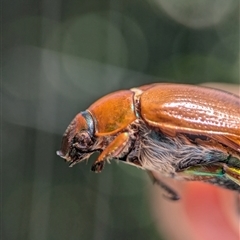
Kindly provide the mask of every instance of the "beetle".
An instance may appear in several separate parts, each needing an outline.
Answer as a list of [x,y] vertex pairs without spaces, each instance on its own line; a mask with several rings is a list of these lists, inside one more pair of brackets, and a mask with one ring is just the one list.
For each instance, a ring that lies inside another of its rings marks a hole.
[[166,184],[155,177],[156,171],[168,177],[184,180],[202,181],[240,192],[240,99],[237,95],[211,88],[182,84],[156,83],[135,88],[113,92],[101,98],[91,105],[88,109],[77,114],[68,127],[63,135],[61,149],[57,154],[68,162],[70,166],[87,159],[95,152],[101,152],[91,168],[95,172],[101,172],[107,160],[116,159],[146,170],[155,182],[161,186],[172,200],[180,199],[178,194]]

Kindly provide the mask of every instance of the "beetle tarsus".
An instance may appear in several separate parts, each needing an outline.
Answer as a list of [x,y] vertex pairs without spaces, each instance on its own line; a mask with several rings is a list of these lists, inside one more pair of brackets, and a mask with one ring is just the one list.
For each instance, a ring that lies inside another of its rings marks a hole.
[[164,190],[166,194],[163,194],[163,198],[164,197],[169,200],[174,201],[176,201],[180,199],[179,195],[169,186],[161,180],[160,179],[155,177],[153,172],[149,171],[148,172],[148,173],[153,183],[153,184],[157,184],[159,186]]
[[170,187],[162,181],[158,179],[154,182],[164,190],[166,194],[163,194],[163,198],[164,197],[169,200],[174,201],[176,201],[180,199],[179,195]]
[[100,173],[103,169],[104,165],[104,162],[96,162],[98,163],[94,163],[92,166],[91,170],[96,173]]

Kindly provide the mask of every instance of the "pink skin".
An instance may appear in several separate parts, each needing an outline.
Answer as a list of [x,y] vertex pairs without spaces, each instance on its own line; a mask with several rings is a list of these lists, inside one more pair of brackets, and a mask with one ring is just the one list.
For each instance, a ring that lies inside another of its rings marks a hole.
[[237,210],[237,194],[233,192],[203,183],[197,182],[187,183],[176,183],[173,185],[174,189],[178,189],[178,193],[180,194],[181,200],[177,202],[172,202],[167,200],[162,197],[162,191],[155,185],[152,190],[153,202],[153,212],[156,220],[156,224],[159,226],[160,232],[163,232],[167,239],[182,240],[216,240],[214,239],[223,240],[240,240],[240,219]]
[[[237,220],[237,208],[234,202],[234,194],[228,191],[221,190],[215,187],[210,186],[206,186],[200,183],[191,184],[186,188],[185,192],[186,198],[183,202],[183,206],[186,210],[186,214],[192,226],[192,228],[196,234],[196,240],[199,239],[211,240],[212,239],[225,240],[223,239],[239,240],[240,236],[238,230],[232,223],[238,222],[239,218]],[[225,200],[221,199],[221,195],[226,195]],[[228,211],[232,216],[226,214]],[[229,203],[229,206],[223,203]],[[236,201],[236,195],[235,198]]]
[[[240,195],[235,192],[216,187],[212,185],[199,182],[180,182],[172,180],[164,179],[163,180],[168,183],[178,192],[181,197],[180,201],[174,202],[169,201],[162,197],[163,191],[157,186],[152,186],[152,202],[151,206],[156,223],[161,233],[169,240],[217,240],[240,240],[240,213],[238,210],[237,205],[240,210]],[[235,85],[226,85],[207,84],[207,86],[218,88],[220,88],[239,94],[239,87]]]

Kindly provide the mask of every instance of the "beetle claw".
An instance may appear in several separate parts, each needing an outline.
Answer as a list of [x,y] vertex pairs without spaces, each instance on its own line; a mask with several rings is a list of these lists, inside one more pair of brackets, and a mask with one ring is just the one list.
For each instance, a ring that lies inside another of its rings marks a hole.
[[[180,198],[176,192],[173,192],[169,193],[169,192],[167,193],[171,195],[162,194],[162,196],[168,200],[173,201],[178,201]],[[166,190],[165,188],[164,190]]]
[[103,169],[104,165],[104,162],[96,162],[98,163],[94,163],[92,166],[91,170],[96,173],[100,173]]

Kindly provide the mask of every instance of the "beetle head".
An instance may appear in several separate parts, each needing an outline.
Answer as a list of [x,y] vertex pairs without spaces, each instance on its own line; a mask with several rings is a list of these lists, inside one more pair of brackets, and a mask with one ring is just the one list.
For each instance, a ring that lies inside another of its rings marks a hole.
[[92,116],[88,113],[90,112],[85,111],[78,114],[76,116],[69,125],[66,130],[63,136],[62,140],[61,149],[56,154],[63,158],[72,166],[79,162],[84,161],[82,160],[88,159],[93,152],[94,142],[95,144],[95,138],[93,137],[94,133],[94,126]]

